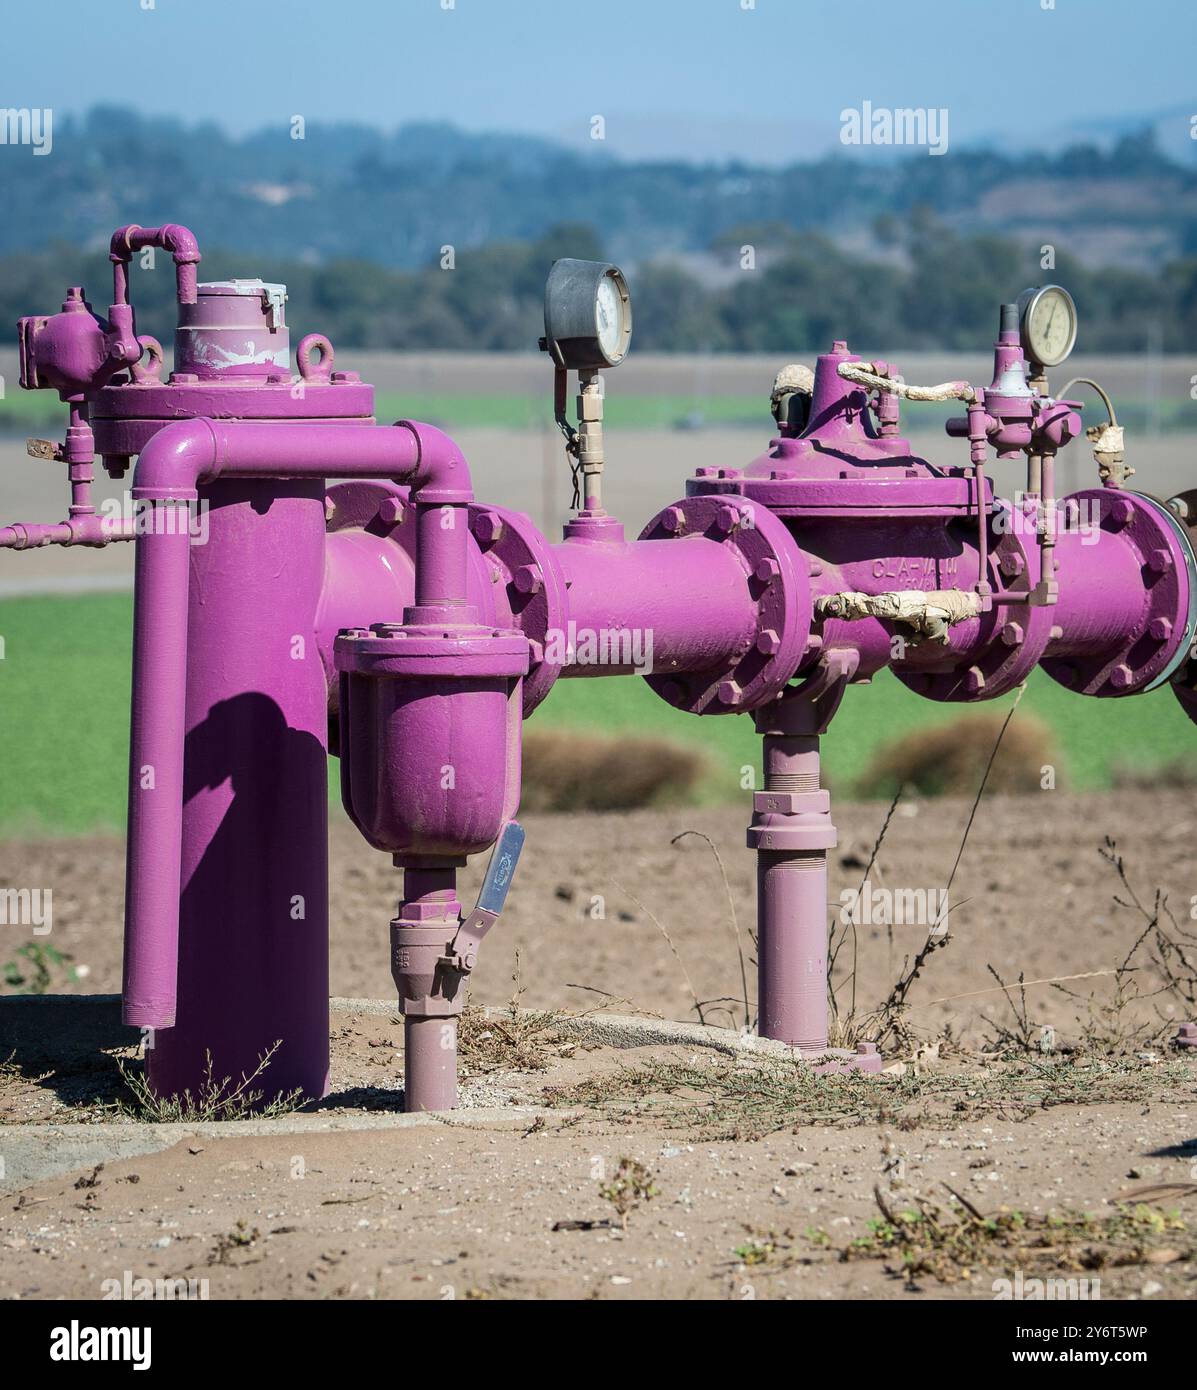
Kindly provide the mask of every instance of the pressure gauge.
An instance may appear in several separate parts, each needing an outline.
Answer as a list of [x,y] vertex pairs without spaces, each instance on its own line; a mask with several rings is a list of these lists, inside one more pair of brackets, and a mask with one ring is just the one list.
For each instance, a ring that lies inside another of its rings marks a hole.
[[1027,357],[1040,367],[1054,367],[1066,360],[1075,346],[1078,324],[1076,307],[1070,294],[1060,286],[1050,285],[1025,290],[1019,300],[1021,342]]
[[545,289],[545,337],[542,344],[559,367],[577,370],[589,370],[618,365],[627,354],[632,330],[631,300],[626,280],[619,268],[611,264],[566,258],[556,261],[550,270]]

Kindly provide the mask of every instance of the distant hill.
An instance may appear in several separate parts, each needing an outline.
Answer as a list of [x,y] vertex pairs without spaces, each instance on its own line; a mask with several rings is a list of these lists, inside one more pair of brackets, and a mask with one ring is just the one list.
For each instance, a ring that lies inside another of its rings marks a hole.
[[446,243],[465,249],[503,241],[533,241],[561,222],[594,226],[609,253],[630,264],[708,250],[714,238],[748,224],[779,224],[797,232],[820,230],[865,253],[885,250],[884,220],[926,208],[957,234],[996,233],[1036,244],[1052,241],[1083,263],[1157,270],[1169,261],[1197,253],[1197,164],[1165,156],[1151,128],[1135,134],[1099,133],[1056,154],[953,150],[943,156],[863,159],[848,151],[784,168],[619,161],[598,145],[583,153],[527,136],[470,134],[448,125],[407,125],[390,134],[360,125],[308,125],[300,141],[284,125],[236,139],[212,124],[189,125],[114,108],[95,108],[82,118],[56,118],[51,157],[14,145],[0,150],[0,255],[32,250],[49,236],[85,250],[101,250],[112,226],[122,221],[178,220],[193,226],[205,244],[315,264],[363,259],[401,270],[428,265]]

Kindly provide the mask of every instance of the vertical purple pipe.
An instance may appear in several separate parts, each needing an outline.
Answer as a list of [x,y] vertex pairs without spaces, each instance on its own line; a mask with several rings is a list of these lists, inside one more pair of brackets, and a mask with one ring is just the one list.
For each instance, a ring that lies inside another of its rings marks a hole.
[[446,999],[440,989],[439,962],[458,925],[460,909],[456,894],[456,869],[448,864],[404,869],[404,898],[392,927],[392,969],[404,1018],[404,1108],[406,1112],[447,1110],[457,1107],[457,1028],[462,999]]
[[[176,734],[187,682],[188,542],[186,531],[165,524],[180,504],[171,499],[141,502],[152,521],[156,543],[136,545],[128,840],[145,845],[152,872],[137,872],[132,860],[127,862],[126,917],[169,922],[177,910],[180,867],[180,847],[173,810],[183,799],[183,747]],[[126,937],[123,971],[123,1018],[130,1025],[168,1028],[174,1023],[178,941],[172,931]],[[154,681],[147,680],[145,663],[153,663]]]
[[468,515],[465,506],[420,503],[417,508],[417,571],[416,608],[462,607],[466,604],[469,530]]
[[[826,848],[760,849],[758,856],[758,995],[759,1033],[805,1050],[820,1050],[827,1046],[828,1012],[826,975],[828,940],[827,907],[828,879]],[[764,741],[765,791],[818,797],[820,773],[819,736],[768,733]],[[826,821],[822,832],[831,831],[829,815],[815,812],[816,819]],[[809,838],[797,829],[798,839]]]
[[[186,709],[177,1016],[174,1027],[156,1033],[149,1059],[149,1077],[156,1094],[171,1094],[203,1075],[210,1050],[213,1076],[238,1083],[280,1039],[281,1045],[255,1086],[268,1098],[299,1088],[307,1098],[323,1095],[328,1076],[327,684],[314,631],[324,572],[324,480],[269,481],[229,478],[200,487],[208,528],[207,543],[189,545],[190,602],[187,598]],[[153,687],[154,707],[172,711],[181,669],[177,659],[170,664],[171,688]],[[154,874],[147,884],[169,894],[172,874]],[[160,553],[159,545],[138,545],[138,560]],[[164,652],[151,648],[160,675]],[[152,937],[169,943],[170,931]],[[174,567],[163,577],[176,584]]]
[[404,1109],[406,1113],[449,1110],[457,1106],[457,1032],[458,1020],[457,1016],[417,1018],[409,1016],[404,1018]]
[[828,1016],[826,975],[828,930],[826,917],[827,863],[824,851],[777,853],[763,851],[758,854],[757,885],[760,916],[758,935],[758,1030],[761,1036],[778,1039],[803,1050],[823,1050],[827,1044]]

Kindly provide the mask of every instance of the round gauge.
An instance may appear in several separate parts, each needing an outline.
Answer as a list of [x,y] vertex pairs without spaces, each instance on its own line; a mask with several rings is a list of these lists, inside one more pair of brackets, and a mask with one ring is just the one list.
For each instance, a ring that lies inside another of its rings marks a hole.
[[1069,293],[1060,286],[1051,285],[1027,290],[1020,299],[1020,327],[1022,344],[1028,358],[1040,366],[1051,367],[1061,364],[1070,354],[1075,346],[1078,324],[1076,307]]
[[590,370],[617,365],[626,355],[630,342],[632,323],[630,295],[625,278],[619,268],[611,264],[565,258],[554,263],[546,283],[545,298],[545,337],[542,344],[559,366],[579,370]]

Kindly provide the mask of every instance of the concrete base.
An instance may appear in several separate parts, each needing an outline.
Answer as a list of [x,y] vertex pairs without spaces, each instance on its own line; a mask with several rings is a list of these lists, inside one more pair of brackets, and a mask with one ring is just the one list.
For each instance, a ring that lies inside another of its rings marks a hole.
[[[120,1118],[90,1124],[48,1123],[3,1126],[0,1131],[0,1193],[16,1191],[38,1181],[112,1160],[159,1152],[183,1140],[406,1128],[448,1124],[462,1127],[523,1129],[540,1116],[560,1119],[567,1112],[528,1106],[489,1106],[485,1104],[437,1113],[296,1113],[275,1118],[202,1123],[155,1124]],[[93,1066],[98,1051],[139,1044],[139,1031],[121,1025],[118,995],[48,995],[0,997],[0,1062],[13,1054],[26,1071],[43,1070],[65,1090],[72,1072]],[[671,1046],[714,1051],[724,1055],[807,1062],[820,1071],[880,1071],[882,1060],[875,1050],[801,1053],[783,1043],[736,1030],[634,1015],[561,1015],[555,1027],[597,1045],[622,1049]],[[330,999],[331,1015],[397,1016],[394,1000]],[[510,1017],[508,1007],[486,1008],[487,1017]]]

